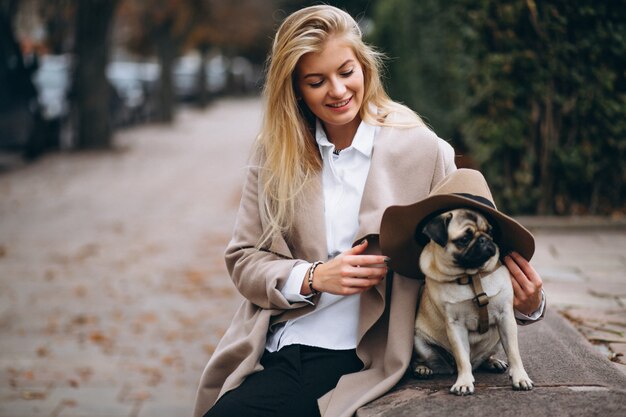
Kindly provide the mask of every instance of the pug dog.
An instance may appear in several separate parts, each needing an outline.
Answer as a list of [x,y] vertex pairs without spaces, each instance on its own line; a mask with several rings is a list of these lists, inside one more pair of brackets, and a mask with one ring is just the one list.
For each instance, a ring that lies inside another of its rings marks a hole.
[[[469,395],[474,393],[474,379],[472,371],[480,366],[493,371],[505,372],[508,367],[513,389],[518,390],[531,390],[534,384],[524,369],[518,345],[517,327],[513,306],[513,290],[509,270],[499,262],[499,246],[494,242],[492,226],[483,214],[474,210],[461,208],[448,211],[438,215],[416,230],[416,239],[425,236],[429,239],[420,256],[419,265],[426,278],[415,324],[413,374],[419,378],[428,378],[434,373],[458,373],[457,379],[449,392],[458,395]],[[479,334],[479,310],[472,285],[460,285],[458,278],[467,275],[480,280],[488,299],[488,331]],[[499,343],[503,346],[509,364],[494,357]]]

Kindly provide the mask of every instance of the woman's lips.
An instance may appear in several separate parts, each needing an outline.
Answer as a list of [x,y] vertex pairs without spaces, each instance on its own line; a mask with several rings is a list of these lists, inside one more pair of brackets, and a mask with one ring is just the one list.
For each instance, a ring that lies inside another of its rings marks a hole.
[[334,110],[340,110],[346,107],[351,102],[352,98],[351,96],[349,99],[343,100],[339,102],[329,104],[325,105],[327,106]]

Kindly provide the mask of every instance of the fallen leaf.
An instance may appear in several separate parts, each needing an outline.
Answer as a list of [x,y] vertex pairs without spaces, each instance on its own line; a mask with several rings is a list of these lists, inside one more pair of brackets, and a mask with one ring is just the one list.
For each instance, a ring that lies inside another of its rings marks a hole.
[[75,256],[75,260],[82,261],[90,257],[97,255],[99,249],[98,245],[94,243],[90,243],[83,246],[78,250]]
[[210,355],[211,355],[214,353],[216,346],[213,344],[207,343],[202,346],[204,351]]
[[89,339],[93,342],[99,344],[107,344],[111,342],[110,338],[100,331],[95,330],[97,331],[92,331],[89,335]]
[[201,272],[197,270],[191,270],[191,269],[185,271],[185,276],[188,281],[193,284],[198,285],[202,284],[204,274]]
[[74,295],[78,297],[83,298],[87,295],[88,290],[87,289],[84,285],[79,285],[74,288]]
[[74,317],[71,321],[71,324],[80,326],[90,324],[97,324],[99,321],[98,317],[91,315],[80,314],[75,316]]
[[55,271],[49,269],[45,271],[44,275],[44,279],[47,281],[52,281],[56,276],[56,275]]
[[38,357],[45,357],[49,356],[50,352],[48,348],[44,347],[39,347],[36,351]]
[[145,323],[153,323],[158,322],[159,319],[156,313],[152,312],[146,312],[138,316],[137,321],[139,321]]
[[94,373],[92,368],[88,367],[81,367],[76,369],[76,371],[80,378],[83,382],[87,382],[91,377]]
[[27,400],[40,400],[44,399],[48,396],[45,392],[35,391],[22,391],[20,395],[22,399]]
[[149,399],[153,396],[150,392],[146,391],[140,391],[132,393],[128,396],[129,399],[137,401],[144,401]]
[[148,377],[148,379],[146,383],[150,386],[154,386],[159,385],[163,378],[163,374],[158,368],[146,367],[145,367],[140,371]]

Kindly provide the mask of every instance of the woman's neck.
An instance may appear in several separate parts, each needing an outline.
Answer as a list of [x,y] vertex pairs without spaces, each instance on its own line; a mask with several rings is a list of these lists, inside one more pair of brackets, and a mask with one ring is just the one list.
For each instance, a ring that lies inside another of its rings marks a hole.
[[334,144],[336,149],[341,150],[351,146],[352,142],[360,124],[361,120],[358,116],[348,123],[343,125],[335,125],[325,124],[322,122],[327,137],[330,142]]

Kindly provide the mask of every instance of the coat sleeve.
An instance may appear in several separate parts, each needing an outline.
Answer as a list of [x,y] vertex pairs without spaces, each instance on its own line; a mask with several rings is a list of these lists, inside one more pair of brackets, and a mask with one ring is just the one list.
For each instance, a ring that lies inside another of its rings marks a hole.
[[264,228],[259,209],[259,168],[258,163],[254,158],[248,169],[232,237],[225,251],[225,260],[228,271],[237,289],[247,300],[264,309],[291,309],[307,305],[307,303],[291,303],[282,295],[280,290],[285,284],[293,267],[303,261],[293,258],[283,238],[276,238],[270,249],[259,249],[255,246],[263,232]]
[[455,162],[455,152],[452,146],[446,141],[438,137],[433,132],[430,137],[436,139],[436,144],[434,162],[431,182],[429,190],[435,188],[438,183],[457,169]]
[[438,140],[439,154],[443,164],[444,170],[444,175],[446,176],[457,170],[455,163],[455,152],[453,148],[449,143],[439,137]]

